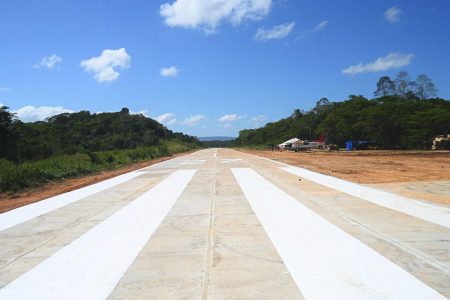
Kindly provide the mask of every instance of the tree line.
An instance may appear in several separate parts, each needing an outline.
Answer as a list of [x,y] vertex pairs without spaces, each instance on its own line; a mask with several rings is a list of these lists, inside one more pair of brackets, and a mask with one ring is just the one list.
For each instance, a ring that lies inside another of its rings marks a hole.
[[377,84],[377,88],[374,93],[375,97],[394,96],[405,98],[412,98],[416,97],[422,100],[426,100],[431,98],[436,97],[437,92],[437,88],[433,82],[427,75],[423,74],[418,75],[415,81],[412,81],[408,73],[404,71],[398,73],[397,77],[393,80],[388,76],[383,76],[378,80]]
[[328,142],[342,146],[349,140],[363,140],[372,142],[382,149],[430,149],[434,136],[450,133],[450,101],[436,97],[437,90],[433,82],[425,75],[419,75],[415,81],[411,81],[407,72],[400,72],[396,79],[392,80],[385,75],[378,80],[374,99],[368,99],[361,95],[351,95],[344,101],[332,102],[325,98],[320,99],[310,111],[295,110],[291,116],[255,129],[242,130],[234,143],[236,146],[275,145],[294,137],[304,140],[316,140],[322,135],[327,135]]
[[171,131],[156,121],[140,114],[136,115],[130,114],[128,108],[123,108],[120,112],[106,113],[96,113],[92,114],[88,111],[82,111],[75,113],[65,113],[53,116],[45,120],[31,123],[25,123],[16,118],[15,114],[9,111],[9,107],[3,106],[0,110],[0,157],[11,161],[20,162],[31,160],[43,159],[58,155],[103,151],[118,149],[134,149],[141,146],[158,146],[161,141],[174,139],[198,147],[203,144],[195,137]]

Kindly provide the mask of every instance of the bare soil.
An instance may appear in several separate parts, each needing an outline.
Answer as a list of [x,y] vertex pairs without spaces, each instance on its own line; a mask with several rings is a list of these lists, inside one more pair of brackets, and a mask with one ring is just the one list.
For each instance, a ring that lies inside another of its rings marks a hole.
[[166,157],[144,161],[134,164],[122,167],[118,169],[97,173],[75,178],[68,179],[61,181],[52,182],[36,188],[24,190],[13,194],[5,194],[0,193],[0,213],[1,213],[51,197],[74,190],[109,179],[113,177],[146,167],[179,156],[194,152],[195,151],[190,151]]
[[243,152],[264,157],[286,163],[291,165],[303,167],[318,172],[362,184],[375,184],[384,183],[450,180],[450,151],[360,151],[346,152],[342,151],[328,152],[313,151],[305,152],[275,151],[238,149]]

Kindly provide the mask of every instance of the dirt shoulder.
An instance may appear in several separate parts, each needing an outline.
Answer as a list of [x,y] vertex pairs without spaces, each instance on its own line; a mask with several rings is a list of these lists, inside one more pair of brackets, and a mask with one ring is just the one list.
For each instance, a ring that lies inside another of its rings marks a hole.
[[144,161],[109,171],[105,171],[80,177],[54,182],[32,189],[21,191],[13,195],[5,194],[0,194],[0,213],[1,213],[29,204],[51,197],[87,186],[102,181],[130,172],[164,161],[197,151],[195,150],[187,152],[181,153],[171,156],[150,160]]
[[243,152],[264,157],[286,163],[291,165],[303,167],[318,172],[358,183],[367,184],[373,184],[403,182],[432,181],[450,180],[450,152],[412,151],[363,151],[345,152],[341,151],[337,152],[306,152],[274,151],[238,149]]

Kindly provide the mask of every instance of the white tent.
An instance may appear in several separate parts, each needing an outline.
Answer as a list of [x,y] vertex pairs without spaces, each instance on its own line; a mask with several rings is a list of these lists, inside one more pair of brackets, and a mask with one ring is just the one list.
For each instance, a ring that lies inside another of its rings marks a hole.
[[288,145],[292,145],[293,147],[296,143],[301,142],[301,140],[297,138],[293,138],[289,140],[282,143],[277,146],[282,149],[286,147]]

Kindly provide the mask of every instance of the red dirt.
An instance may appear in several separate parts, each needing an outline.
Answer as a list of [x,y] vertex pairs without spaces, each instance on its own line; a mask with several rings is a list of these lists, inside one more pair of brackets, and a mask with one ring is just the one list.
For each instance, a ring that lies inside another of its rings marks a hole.
[[247,153],[261,156],[296,166],[300,166],[314,171],[359,183],[367,184],[382,183],[405,182],[450,180],[450,151],[433,152],[429,151],[387,151],[323,152],[314,151],[306,152],[274,151],[238,149],[241,151]]

